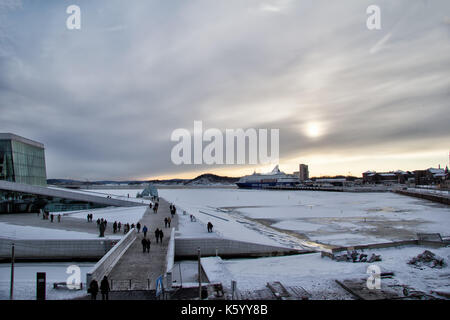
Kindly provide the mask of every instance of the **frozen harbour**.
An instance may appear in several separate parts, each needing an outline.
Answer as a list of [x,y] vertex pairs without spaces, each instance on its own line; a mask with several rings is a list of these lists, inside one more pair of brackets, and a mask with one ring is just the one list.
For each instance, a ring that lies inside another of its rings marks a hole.
[[[448,207],[430,202],[391,193],[353,193],[302,191],[263,191],[231,189],[161,189],[160,195],[196,217],[203,225],[211,220],[220,236],[248,241],[297,247],[302,246],[311,246],[309,242],[301,242],[301,238],[334,246],[348,246],[360,244],[369,244],[401,240],[416,239],[418,232],[437,232],[445,236],[449,236],[450,224],[450,211]],[[311,294],[311,299],[351,299],[355,298],[339,286],[334,280],[356,279],[368,279],[367,268],[370,264],[362,263],[337,262],[328,258],[322,258],[320,253],[293,256],[224,260],[222,273],[237,281],[238,289],[243,291],[264,289],[268,281],[278,281],[291,286],[301,286]],[[396,283],[409,286],[424,292],[435,290],[450,292],[450,273],[448,265],[441,269],[417,268],[406,263],[427,248],[415,246],[368,250],[363,251],[370,256],[373,253],[381,255],[382,261],[375,263],[384,272],[394,272]],[[430,250],[450,262],[450,247]]]
[[[440,204],[390,193],[353,193],[306,191],[271,191],[211,188],[158,189],[161,197],[177,206],[179,226],[175,236],[185,238],[195,237],[212,238],[224,238],[290,248],[320,250],[337,246],[350,246],[360,244],[369,244],[401,240],[415,239],[418,232],[437,232],[444,236],[449,236],[450,225],[449,208]],[[367,278],[368,263],[337,262],[328,258],[322,258],[320,253],[279,257],[223,260],[224,272],[231,278],[237,281],[238,289],[243,291],[263,289],[268,281],[279,281],[286,285],[301,286],[310,293],[312,299],[354,299],[334,281],[352,278]],[[381,268],[381,272],[394,272],[396,281],[426,292],[438,289],[445,292],[450,292],[450,273],[448,265],[442,269],[418,268],[406,263],[427,248],[415,246],[383,249],[364,250],[369,256],[373,253],[381,255],[382,261],[375,263]],[[16,299],[34,299],[36,272],[48,270],[48,299],[63,299],[81,297],[85,292],[50,288],[53,282],[65,281],[68,275],[64,272],[70,263],[18,263]],[[87,211],[64,212],[63,222],[60,226],[46,222],[48,228],[37,226],[22,226],[9,222],[0,222],[0,230],[11,238],[23,238],[25,233],[30,238],[43,239],[96,238],[97,234],[91,229],[71,231],[64,229],[64,223],[69,219],[74,224],[90,225],[85,222]],[[106,208],[88,211],[94,214],[94,219],[102,217],[109,221],[136,222],[142,217],[146,207],[129,208]],[[183,282],[175,271],[174,276],[177,283],[195,282],[197,264],[189,261],[180,261],[176,266],[182,270]],[[9,299],[9,264],[1,264],[0,299]],[[450,247],[429,249],[449,263],[450,259]],[[103,190],[118,197],[129,195],[133,196],[138,190]],[[207,233],[206,222],[213,222],[215,232]],[[91,263],[76,263],[85,273]],[[196,217],[194,222],[189,219],[191,214]],[[37,219],[32,213],[29,221]],[[122,237],[111,233],[108,237]]]
[[[305,245],[301,240],[308,240],[334,246],[343,246],[415,239],[417,233],[439,233],[443,236],[450,236],[450,207],[393,193],[355,193],[308,191],[273,191],[230,189],[160,189],[159,194],[169,201],[173,202],[203,222],[211,221],[215,226],[216,230],[224,236],[247,241],[256,241],[262,243],[284,245],[295,247]],[[205,212],[228,220],[216,219]]]

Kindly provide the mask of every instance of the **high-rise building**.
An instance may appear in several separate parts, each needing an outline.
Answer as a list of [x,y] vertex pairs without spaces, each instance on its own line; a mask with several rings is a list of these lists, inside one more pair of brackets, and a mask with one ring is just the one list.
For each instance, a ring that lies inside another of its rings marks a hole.
[[304,181],[309,179],[309,176],[308,165],[304,164],[300,164],[299,167],[299,177],[300,181]]
[[31,140],[9,133],[0,133],[0,180],[4,180],[18,183],[45,186],[47,183],[44,147],[44,145],[38,142]]

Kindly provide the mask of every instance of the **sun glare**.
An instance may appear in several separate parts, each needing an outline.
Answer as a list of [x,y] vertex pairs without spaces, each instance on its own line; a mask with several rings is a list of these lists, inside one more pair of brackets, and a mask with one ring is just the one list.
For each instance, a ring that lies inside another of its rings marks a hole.
[[314,122],[311,122],[306,125],[306,129],[305,132],[308,137],[312,138],[316,138],[322,135],[322,129],[320,125],[318,123]]

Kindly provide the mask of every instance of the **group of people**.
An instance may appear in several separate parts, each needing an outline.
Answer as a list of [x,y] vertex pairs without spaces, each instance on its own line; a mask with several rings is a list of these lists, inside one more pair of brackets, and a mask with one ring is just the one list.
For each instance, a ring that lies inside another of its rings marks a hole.
[[87,222],[92,222],[93,220],[93,214],[91,213],[92,214],[87,214]]
[[171,204],[170,203],[169,209],[170,207],[170,212],[172,216],[173,217],[176,213],[176,209],[175,205]]
[[[48,210],[43,210],[41,209],[38,213],[38,217],[41,212],[42,212],[43,218],[43,220],[50,220],[50,222],[54,222],[55,215],[50,213]],[[58,224],[59,223],[61,222],[61,214],[58,214],[57,217]]]
[[[102,295],[102,300],[108,300],[109,298],[109,293],[110,289],[109,282],[107,278],[107,276],[104,276],[100,284],[100,291]],[[98,282],[94,279],[90,282],[88,291],[91,295],[91,300],[96,300],[97,295],[99,290]]]
[[143,249],[143,253],[147,252],[148,253],[150,252],[150,248],[151,242],[149,238],[143,237],[142,241],[141,241]]
[[164,235],[163,231],[158,228],[155,231],[155,233],[156,243],[160,242],[162,243]]
[[159,202],[155,202],[153,206],[153,212],[156,214],[158,210],[159,204]]
[[170,228],[171,220],[171,218],[170,217],[166,217],[164,220],[165,226],[166,229],[167,227]]

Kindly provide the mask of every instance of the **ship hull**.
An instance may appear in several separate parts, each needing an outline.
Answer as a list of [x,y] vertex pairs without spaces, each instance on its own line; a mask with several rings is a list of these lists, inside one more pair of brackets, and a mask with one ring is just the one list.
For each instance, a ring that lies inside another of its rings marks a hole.
[[295,184],[296,183],[288,182],[238,182],[235,184],[239,187],[237,188],[248,189],[262,189],[270,187],[285,186],[294,186]]

